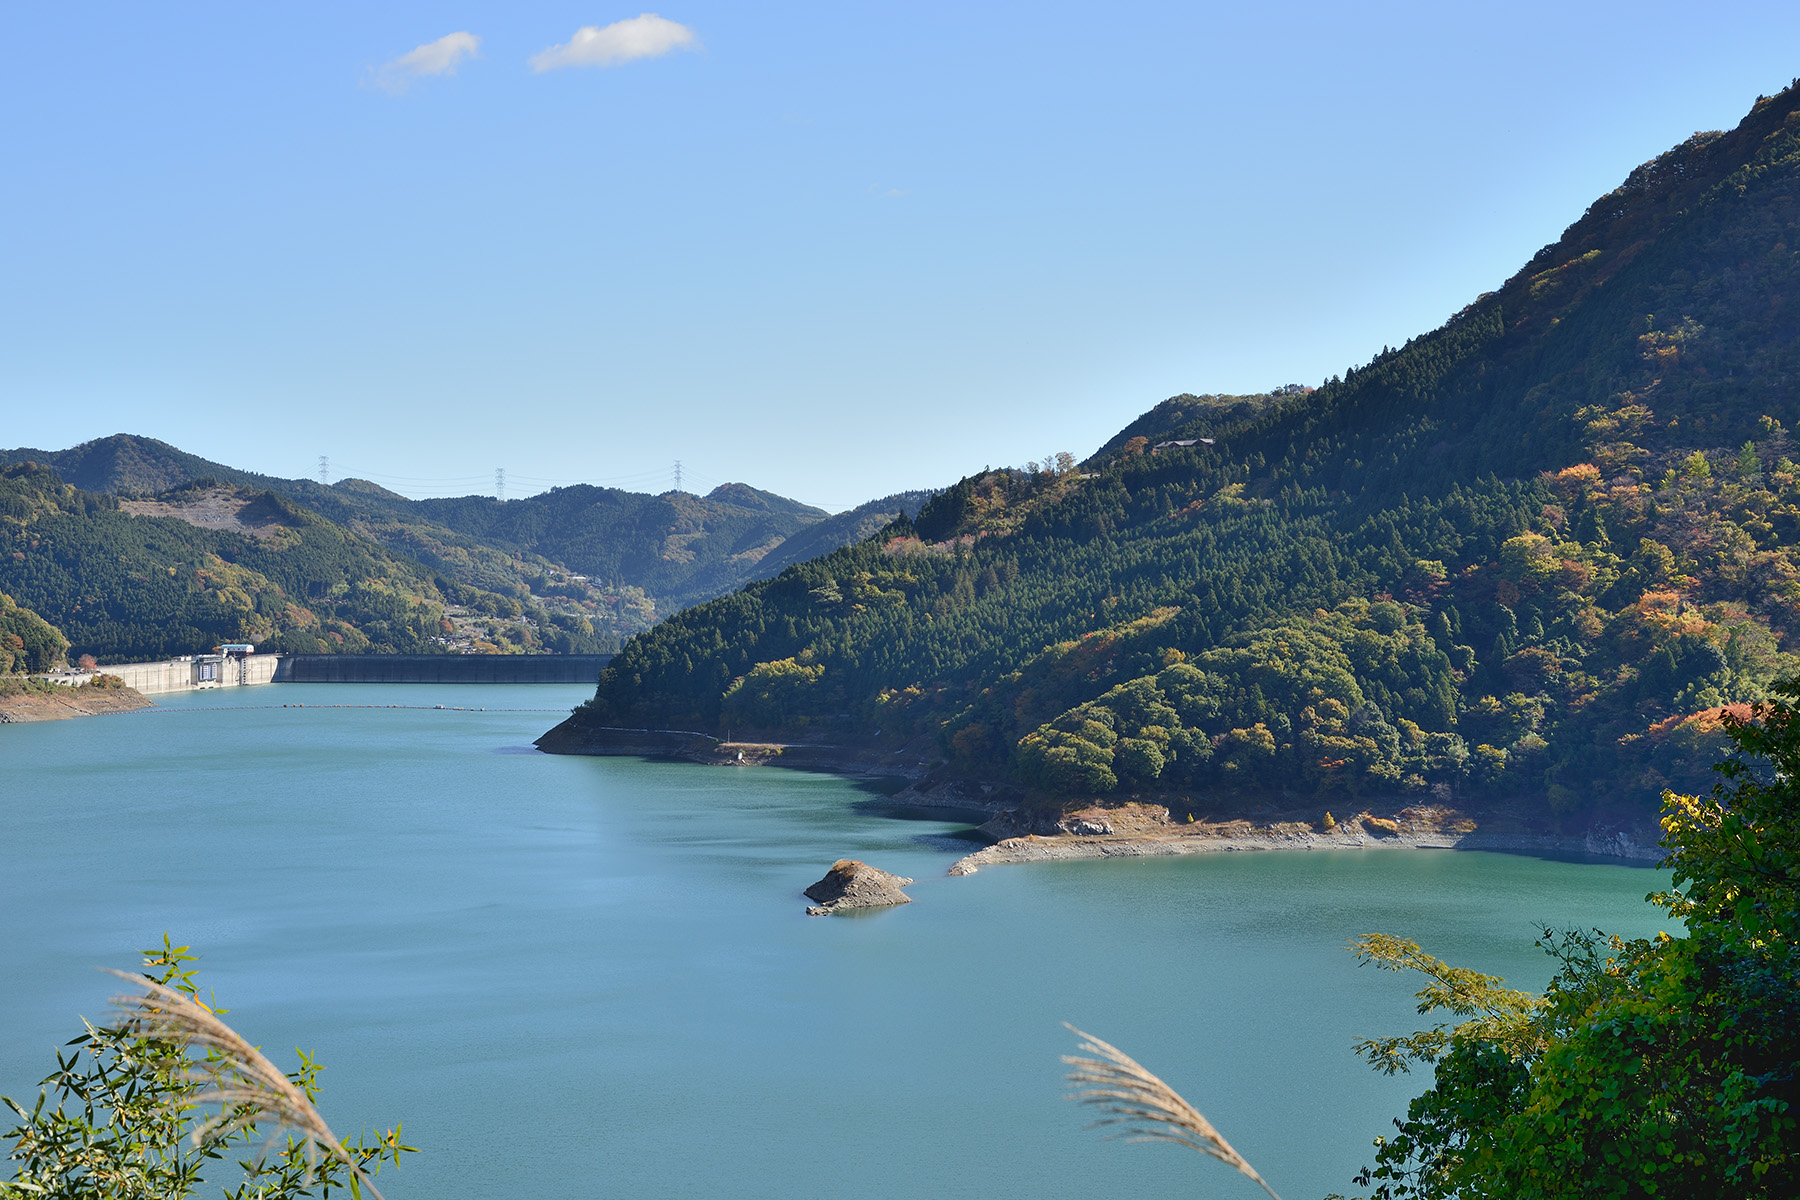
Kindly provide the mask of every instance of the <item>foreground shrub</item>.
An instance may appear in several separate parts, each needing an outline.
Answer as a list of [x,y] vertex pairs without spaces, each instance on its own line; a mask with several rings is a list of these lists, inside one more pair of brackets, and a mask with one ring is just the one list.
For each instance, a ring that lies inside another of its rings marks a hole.
[[8,1135],[11,1159],[21,1164],[12,1183],[0,1182],[0,1199],[23,1200],[181,1200],[194,1194],[209,1163],[243,1151],[243,1182],[224,1191],[227,1200],[290,1200],[340,1190],[380,1197],[369,1176],[410,1148],[400,1143],[400,1127],[346,1145],[333,1134],[316,1109],[318,1064],[301,1052],[299,1069],[285,1074],[220,1019],[224,1011],[200,1002],[188,948],[172,946],[165,935],[163,947],[144,953],[144,975],[115,972],[135,988],[133,994],[115,998],[115,1022],[101,1027],[84,1020],[85,1033],[58,1052],[56,1067],[30,1110],[8,1096],[3,1101],[21,1121]]

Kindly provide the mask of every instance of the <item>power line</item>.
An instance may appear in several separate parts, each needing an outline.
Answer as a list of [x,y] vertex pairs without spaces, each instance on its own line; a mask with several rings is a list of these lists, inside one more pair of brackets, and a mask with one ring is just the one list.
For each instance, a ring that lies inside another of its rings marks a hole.
[[372,472],[358,471],[353,467],[347,469],[347,473],[374,480],[381,479],[404,482],[435,483],[452,483],[471,482],[484,480],[489,477],[483,473],[465,476],[437,477],[411,477]]
[[[417,484],[456,485],[466,483],[477,483],[491,478],[491,475],[476,474],[461,476],[416,477],[361,470],[349,466],[344,473],[373,481],[385,481]],[[658,477],[667,477],[667,468],[657,468],[610,477],[538,477],[511,473],[511,478],[516,481],[557,484],[600,484],[610,482],[640,480],[652,480]]]
[[[336,474],[346,478],[366,479],[379,485],[391,485],[412,494],[414,498],[447,498],[478,494],[483,481],[491,479],[495,496],[504,502],[507,470],[496,467],[491,475],[411,476],[364,470],[340,464]],[[512,481],[530,488],[534,485],[564,486],[579,485],[649,491],[655,488],[659,477],[664,480],[673,479],[673,491],[684,491],[690,482],[702,487],[714,487],[720,482],[710,477],[696,478],[681,459],[672,460],[671,467],[646,469],[612,476],[560,477],[535,476],[512,473]],[[321,484],[329,485],[332,474],[328,457],[320,454],[318,461],[318,474]]]
[[596,484],[622,481],[648,479],[666,475],[666,469],[660,468],[609,477],[539,477],[513,474],[515,479],[541,483],[562,484]]

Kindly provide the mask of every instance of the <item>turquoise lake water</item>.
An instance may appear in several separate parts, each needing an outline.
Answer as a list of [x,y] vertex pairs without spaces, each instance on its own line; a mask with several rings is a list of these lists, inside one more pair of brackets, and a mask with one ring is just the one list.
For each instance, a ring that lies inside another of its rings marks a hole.
[[[1644,935],[1665,924],[1642,899],[1663,877],[1645,868],[1454,852],[1292,852],[1006,866],[952,879],[943,870],[972,847],[958,822],[895,813],[877,792],[836,778],[785,771],[539,755],[528,744],[590,690],[556,686],[279,685],[172,697],[141,713],[0,728],[0,897],[10,960],[0,1004],[0,1094],[33,1096],[59,1045],[102,1010],[112,982],[93,967],[129,967],[164,931],[203,952],[202,975],[238,1029],[287,1067],[302,1046],[326,1063],[321,1109],[341,1135],[399,1120],[421,1153],[379,1180],[389,1200],[513,1197],[1065,1197],[1262,1196],[1253,1183],[1180,1147],[1107,1143],[1061,1095],[1067,1020],[1128,1050],[1191,1099],[1288,1200],[1342,1190],[1424,1079],[1377,1077],[1350,1053],[1355,1037],[1417,1028],[1408,979],[1356,966],[1344,944],[1367,930],[1406,933],[1441,957],[1540,987],[1551,965],[1531,944],[1542,923]],[[857,917],[806,918],[800,891],[843,856],[916,878],[913,905]],[[325,704],[486,706],[489,712],[317,707]]]

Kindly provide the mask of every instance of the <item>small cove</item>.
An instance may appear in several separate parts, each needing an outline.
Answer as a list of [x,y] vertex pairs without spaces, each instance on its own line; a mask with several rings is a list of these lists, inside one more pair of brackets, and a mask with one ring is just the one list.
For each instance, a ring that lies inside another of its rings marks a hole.
[[[1354,1037],[1415,1027],[1409,980],[1355,966],[1343,943],[1368,929],[1408,934],[1442,957],[1538,987],[1551,966],[1531,945],[1540,923],[1646,935],[1662,925],[1642,898],[1663,876],[1640,867],[1485,854],[1349,851],[1051,863],[942,875],[969,846],[952,814],[897,809],[874,790],[821,774],[535,754],[528,745],[558,714],[589,691],[560,686],[280,685],[166,699],[147,712],[0,730],[0,898],[18,956],[0,1010],[0,1091],[24,1100],[84,1014],[97,1015],[110,988],[92,966],[126,966],[164,930],[204,952],[203,974],[242,1031],[288,1066],[298,1044],[326,1063],[323,1111],[342,1133],[400,1118],[421,1153],[381,1182],[388,1197],[816,1197],[851,1189],[868,1197],[1255,1195],[1254,1185],[1175,1147],[1107,1145],[1060,1096],[1065,1019],[1126,1048],[1191,1098],[1289,1200],[1341,1190],[1423,1078],[1378,1078],[1350,1054]],[[806,918],[799,891],[842,856],[915,877],[912,906],[855,918]],[[451,707],[339,709],[332,704]]]

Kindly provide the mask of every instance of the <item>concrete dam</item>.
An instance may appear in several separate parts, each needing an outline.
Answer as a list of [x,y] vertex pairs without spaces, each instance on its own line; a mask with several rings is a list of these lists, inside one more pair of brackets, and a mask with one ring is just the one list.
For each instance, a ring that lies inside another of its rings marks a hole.
[[282,655],[273,672],[273,683],[353,683],[492,684],[501,683],[578,684],[594,685],[612,654],[577,655]]
[[91,671],[67,672],[45,678],[71,685],[83,682],[98,672],[118,676],[126,685],[146,694],[274,683],[533,683],[594,685],[612,655],[287,655],[244,653],[213,654],[176,657],[167,661],[105,665]]
[[265,684],[274,680],[283,661],[282,656],[270,654],[215,654],[179,656],[165,661],[105,665],[88,672],[75,673],[68,676],[70,682],[81,682],[96,672],[117,676],[127,686],[147,695],[170,692]]

